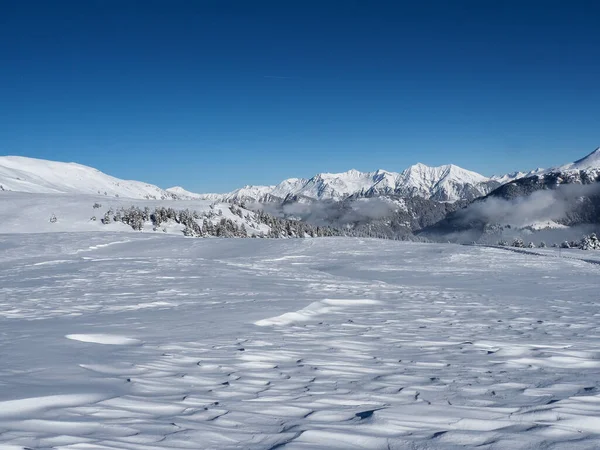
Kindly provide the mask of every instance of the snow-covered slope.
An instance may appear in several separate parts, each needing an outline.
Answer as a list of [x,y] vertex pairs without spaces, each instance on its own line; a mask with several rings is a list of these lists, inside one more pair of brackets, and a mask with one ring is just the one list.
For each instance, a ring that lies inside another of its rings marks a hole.
[[351,196],[374,196],[386,194],[396,194],[406,196],[415,196],[442,201],[455,201],[463,199],[470,199],[486,194],[499,185],[497,181],[471,171],[466,170],[454,165],[445,165],[437,167],[431,167],[418,163],[400,173],[383,170],[372,172],[361,172],[353,169],[342,173],[320,173],[309,179],[297,178],[287,179],[275,186],[249,186],[218,196],[214,194],[191,194],[181,188],[168,189],[169,191],[195,198],[224,201],[256,201],[260,202],[293,198],[300,200],[304,199],[319,200],[341,200]]
[[572,163],[567,164],[551,170],[554,171],[564,171],[587,170],[600,170],[600,147],[599,147],[586,156]]
[[[256,213],[227,204],[215,203],[203,200],[181,200],[175,203],[169,200],[155,200],[133,199],[75,194],[44,194],[13,192],[1,192],[0,199],[0,234],[11,233],[68,232],[119,232],[136,233],[131,226],[119,221],[112,221],[106,225],[101,220],[108,211],[116,211],[133,207],[142,209],[147,208],[151,211],[161,207],[174,209],[178,211],[189,210],[197,213],[199,226],[206,220],[216,227],[223,219],[232,221],[238,227],[245,226],[247,236],[268,234],[270,227],[259,221]],[[185,226],[170,219],[156,228],[151,221],[144,222],[143,233],[175,234],[180,236]]]
[[176,196],[181,199],[201,199],[208,200],[207,196],[214,195],[216,199],[219,194],[199,194],[191,192],[186,190],[183,187],[177,186],[170,188],[166,189],[166,191]]
[[108,175],[90,167],[74,163],[65,163],[24,157],[10,156],[2,156],[0,160],[0,190],[36,193],[72,193],[143,199],[173,199],[177,196],[152,184],[135,181],[122,180]]

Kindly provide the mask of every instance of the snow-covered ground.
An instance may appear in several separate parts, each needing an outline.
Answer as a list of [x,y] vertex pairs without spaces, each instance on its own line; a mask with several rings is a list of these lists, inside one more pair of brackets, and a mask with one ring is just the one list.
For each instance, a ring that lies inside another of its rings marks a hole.
[[77,233],[0,234],[0,448],[112,449],[300,449],[317,448],[360,449],[547,448],[591,449],[600,447],[600,325],[597,299],[600,266],[575,259],[516,253],[492,248],[355,239],[260,240],[190,239],[165,233]]
[[[216,224],[223,218],[231,220],[239,226],[245,225],[250,233],[268,233],[269,227],[257,221],[255,212],[242,209],[244,218],[232,213],[230,204],[215,203],[205,200],[152,200],[108,197],[95,195],[67,194],[38,194],[18,192],[0,192],[0,233],[78,232],[83,231],[91,231],[136,232],[130,226],[120,222],[115,222],[105,225],[100,221],[109,209],[115,210],[133,207],[154,209],[158,207],[173,208],[177,210],[189,209],[202,215],[212,211],[215,215],[209,220]],[[184,226],[171,222],[161,225],[155,232],[163,234],[163,227],[166,233],[181,235]],[[144,226],[143,232],[153,232],[152,222],[148,221]],[[54,216],[56,221],[49,220]]]

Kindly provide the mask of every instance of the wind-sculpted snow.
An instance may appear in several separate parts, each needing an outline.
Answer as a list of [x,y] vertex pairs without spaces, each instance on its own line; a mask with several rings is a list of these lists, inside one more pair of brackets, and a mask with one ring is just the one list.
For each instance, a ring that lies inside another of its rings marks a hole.
[[510,252],[501,249],[336,238],[301,240],[188,239],[166,235],[109,233],[0,235],[0,349],[0,448],[106,449],[351,449],[561,448],[588,449],[600,447],[600,332],[597,289],[600,266],[579,259],[575,250],[567,258]]

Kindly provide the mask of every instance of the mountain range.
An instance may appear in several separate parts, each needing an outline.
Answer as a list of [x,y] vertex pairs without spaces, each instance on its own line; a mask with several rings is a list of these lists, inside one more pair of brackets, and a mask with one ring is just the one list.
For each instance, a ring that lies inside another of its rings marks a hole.
[[0,190],[39,193],[76,193],[129,198],[162,200],[169,199],[250,202],[287,202],[335,201],[363,197],[369,198],[387,195],[402,197],[418,197],[443,202],[469,201],[489,194],[501,186],[509,184],[517,180],[535,177],[542,179],[562,174],[566,177],[595,178],[600,172],[600,147],[584,158],[559,167],[487,177],[451,164],[433,167],[418,163],[400,172],[381,170],[370,172],[361,172],[353,169],[343,173],[320,173],[310,178],[289,178],[276,185],[268,186],[245,186],[228,193],[216,194],[193,193],[181,187],[165,189],[143,182],[118,179],[90,167],[74,163],[67,163],[15,156],[0,157]]
[[[412,238],[417,233],[431,232],[445,241],[448,234],[476,229],[480,236],[490,229],[558,227],[600,223],[600,196],[595,192],[600,180],[600,147],[583,158],[558,167],[489,177],[451,165],[432,167],[417,163],[401,172],[380,171],[366,172],[351,170],[341,173],[321,173],[307,179],[291,177],[274,186],[246,186],[226,194],[204,194],[190,192],[181,187],[165,189],[144,182],[121,180],[84,165],[12,156],[0,157],[0,191],[13,191],[46,194],[80,194],[126,199],[177,201],[187,205],[208,205],[212,203],[237,203],[255,211],[262,211],[279,218],[304,221],[313,226],[344,230],[355,235],[394,238]],[[562,185],[592,185],[592,189],[559,191]],[[539,191],[558,194],[534,196]]]
[[548,169],[539,168],[528,172],[517,172],[497,176],[487,177],[451,164],[433,167],[418,163],[400,172],[381,170],[373,172],[361,172],[353,169],[343,173],[320,173],[308,179],[302,178],[289,178],[276,185],[266,186],[245,186],[225,194],[199,194],[188,191],[181,187],[168,188],[167,191],[181,198],[190,199],[202,199],[214,201],[256,202],[261,203],[286,201],[307,202],[318,200],[339,201],[353,197],[375,197],[383,195],[394,195],[402,197],[417,197],[444,202],[468,201],[487,195],[499,187],[519,179],[545,175],[551,173],[572,173],[578,170],[585,172],[600,169],[600,147],[582,159],[559,167]]
[[502,183],[493,178],[488,178],[475,172],[469,171],[454,165],[445,165],[437,167],[431,167],[418,163],[399,173],[382,170],[371,172],[361,172],[353,169],[342,173],[320,173],[308,179],[300,178],[289,178],[274,186],[248,186],[223,194],[194,194],[180,187],[169,188],[169,192],[182,197],[224,201],[254,202],[331,200],[340,201],[352,196],[371,197],[392,194],[409,197],[415,196],[442,201],[469,200],[486,194]]

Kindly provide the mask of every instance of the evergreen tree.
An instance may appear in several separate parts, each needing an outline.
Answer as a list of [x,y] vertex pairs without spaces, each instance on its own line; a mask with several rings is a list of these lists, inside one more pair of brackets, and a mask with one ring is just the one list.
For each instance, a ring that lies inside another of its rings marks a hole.
[[512,247],[520,248],[524,248],[526,246],[521,238],[515,238],[512,243]]

